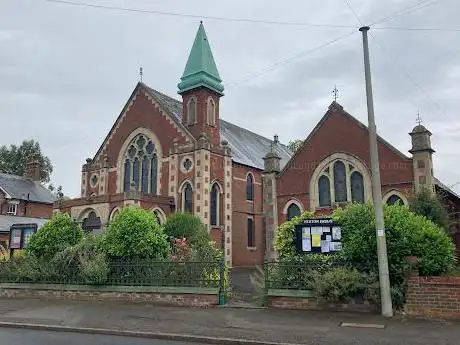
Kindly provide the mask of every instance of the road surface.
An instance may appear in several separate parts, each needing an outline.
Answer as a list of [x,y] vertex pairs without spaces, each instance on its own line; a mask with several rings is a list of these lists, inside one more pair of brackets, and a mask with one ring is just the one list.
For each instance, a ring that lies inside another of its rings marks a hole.
[[11,345],[86,345],[90,344],[105,345],[201,345],[196,343],[189,343],[149,339],[135,338],[116,336],[95,335],[63,332],[42,331],[4,328],[0,328],[0,344]]

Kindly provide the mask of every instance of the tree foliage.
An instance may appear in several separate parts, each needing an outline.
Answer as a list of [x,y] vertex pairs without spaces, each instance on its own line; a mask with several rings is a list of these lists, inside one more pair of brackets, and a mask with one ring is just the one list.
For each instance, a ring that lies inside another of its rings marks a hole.
[[12,145],[9,148],[4,145],[0,147],[0,172],[22,176],[26,175],[27,169],[27,163],[32,160],[37,160],[40,165],[40,180],[43,182],[49,182],[53,167],[49,158],[42,153],[39,143],[32,139],[30,140],[24,140],[20,146]]
[[411,211],[419,215],[424,216],[440,227],[447,230],[449,225],[449,216],[445,208],[442,203],[437,196],[433,195],[426,189],[422,189],[421,191],[412,196],[412,197],[409,201],[409,207]]
[[313,218],[314,214],[311,212],[307,211],[300,215],[290,220],[285,222],[279,226],[275,234],[274,246],[280,258],[284,258],[291,257],[296,255],[295,240],[295,226],[302,223],[305,219]]
[[295,140],[289,141],[288,145],[287,145],[291,152],[294,153],[302,146],[303,142],[303,140],[297,139]]
[[158,223],[153,213],[136,207],[127,207],[122,209],[111,223],[106,231],[101,245],[109,257],[140,258],[165,258],[170,250],[168,241],[163,229]]
[[66,247],[74,245],[80,242],[83,237],[83,232],[80,226],[72,221],[70,217],[66,214],[61,213],[57,213],[38,231],[32,235],[27,247],[27,252],[39,259],[50,260],[60,251],[64,250]]
[[164,226],[165,232],[168,237],[172,240],[177,239],[181,239],[185,238],[191,246],[200,245],[204,243],[207,244],[210,240],[210,236],[204,224],[198,216],[188,213],[177,212],[172,214],[168,217]]
[[[433,276],[449,273],[455,266],[455,248],[448,234],[442,229],[424,217],[413,213],[407,207],[396,205],[392,206],[385,206],[384,211],[389,268],[394,302],[397,307],[401,307],[404,300],[405,285],[409,267],[407,261],[407,256],[418,256],[420,275]],[[377,244],[376,239],[374,207],[369,204],[359,204],[353,203],[342,209],[338,209],[333,213],[334,220],[341,224],[343,249],[340,254],[345,261],[354,266],[369,272],[378,272]]]

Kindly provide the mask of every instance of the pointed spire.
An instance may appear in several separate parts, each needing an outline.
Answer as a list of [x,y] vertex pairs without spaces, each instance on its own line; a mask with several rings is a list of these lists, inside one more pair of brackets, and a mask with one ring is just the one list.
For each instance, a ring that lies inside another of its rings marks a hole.
[[216,64],[213,57],[209,42],[202,22],[201,21],[183,74],[181,78],[181,82],[178,84],[179,94],[201,86],[206,87],[222,95],[224,88],[218,72]]

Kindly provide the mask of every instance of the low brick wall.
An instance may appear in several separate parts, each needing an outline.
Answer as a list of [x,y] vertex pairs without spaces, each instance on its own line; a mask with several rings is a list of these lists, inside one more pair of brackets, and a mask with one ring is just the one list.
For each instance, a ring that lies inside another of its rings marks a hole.
[[218,303],[218,289],[212,288],[147,287],[137,286],[102,286],[80,285],[38,284],[9,284],[4,283],[0,285],[0,298],[35,298],[85,300],[138,302],[165,305],[204,307],[215,305]]
[[460,277],[428,277],[410,276],[408,282],[408,289],[406,295],[406,301],[405,310],[408,315],[419,316],[442,318],[451,318],[460,319]]
[[331,303],[325,303],[319,302],[309,290],[268,290],[267,302],[268,306],[274,308],[305,310],[315,310],[338,311],[361,312],[377,312],[378,307],[365,301],[360,303],[353,300],[348,303],[339,304]]

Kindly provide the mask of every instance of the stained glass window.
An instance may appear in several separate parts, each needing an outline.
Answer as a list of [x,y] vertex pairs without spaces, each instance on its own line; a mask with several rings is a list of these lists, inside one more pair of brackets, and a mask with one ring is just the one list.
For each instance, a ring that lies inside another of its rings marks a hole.
[[330,182],[328,177],[324,175],[322,176],[321,176],[318,182],[319,194],[319,205],[320,207],[324,207],[331,206],[331,205]]
[[295,217],[300,216],[301,212],[299,206],[293,203],[288,207],[287,212],[287,220],[290,220],[294,218]]
[[363,203],[364,201],[364,187],[363,178],[362,174],[356,171],[351,174],[351,187],[352,201],[355,202]]
[[347,194],[346,175],[346,171],[344,163],[340,161],[338,161],[334,163],[333,175],[334,173],[334,181],[335,201],[338,202],[346,202],[347,200]]

